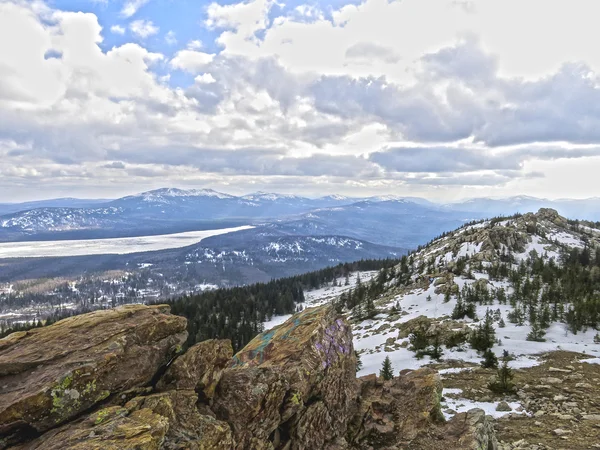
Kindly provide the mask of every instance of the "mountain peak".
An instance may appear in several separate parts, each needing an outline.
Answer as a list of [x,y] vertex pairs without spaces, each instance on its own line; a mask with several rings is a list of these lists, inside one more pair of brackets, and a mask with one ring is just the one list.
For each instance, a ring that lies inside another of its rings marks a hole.
[[209,197],[225,199],[228,198],[234,198],[233,196],[210,189],[190,189],[168,188],[161,188],[155,190],[147,191],[129,197],[132,198],[139,197],[148,202],[161,202],[168,198],[195,197]]

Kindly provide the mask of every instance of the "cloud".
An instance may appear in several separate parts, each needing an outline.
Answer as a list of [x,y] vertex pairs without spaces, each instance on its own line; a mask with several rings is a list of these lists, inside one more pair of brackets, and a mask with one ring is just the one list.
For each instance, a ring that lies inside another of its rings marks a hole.
[[254,35],[254,33],[267,27],[268,22],[267,15],[274,3],[272,0],[248,0],[248,1],[226,5],[221,5],[215,2],[211,3],[207,9],[207,18],[205,22],[206,26],[210,28],[219,28],[234,29],[239,33],[247,37]]
[[371,42],[358,42],[348,48],[345,53],[345,57],[348,59],[362,61],[366,64],[375,59],[378,59],[388,64],[393,64],[399,61],[402,58],[391,48],[387,47]]
[[125,28],[119,25],[112,25],[110,29],[113,34],[115,34],[124,35],[126,30],[125,29]]
[[146,4],[150,0],[129,0],[125,2],[125,3],[121,11],[121,15],[126,18],[131,17],[136,14],[139,9]]
[[103,168],[112,169],[125,169],[126,167],[124,163],[117,161],[116,161],[109,163],[105,164],[102,166]]
[[[120,24],[104,30],[95,14],[63,11],[27,2],[0,2],[0,155],[5,163],[0,170],[0,185],[24,185],[32,179],[82,186],[88,184],[111,186],[127,173],[134,183],[159,177],[165,182],[230,184],[234,187],[259,184],[307,191],[357,189],[428,189],[437,185],[454,192],[464,186],[482,186],[514,189],[515,183],[558,173],[560,164],[584,167],[600,161],[599,60],[573,28],[573,40],[548,52],[521,53],[522,62],[501,39],[491,18],[500,14],[486,3],[474,8],[443,0],[391,2],[372,0],[327,11],[310,8],[282,8],[272,1],[256,0],[226,5],[210,4],[205,11],[205,45],[175,28],[146,48],[145,41],[112,46],[105,46],[106,33],[125,33]],[[524,11],[514,17],[515,39],[525,36],[521,22],[536,16],[529,7],[506,0],[506,11]],[[160,16],[152,20],[134,20],[127,26],[140,39],[159,33]],[[164,48],[175,31],[182,42],[172,42],[165,55],[148,49]],[[569,10],[539,3],[557,24],[553,14]],[[539,39],[557,43],[544,24]],[[533,44],[525,38],[521,44],[529,50]]]
[[159,32],[159,27],[155,26],[153,22],[149,20],[144,20],[143,19],[132,21],[129,25],[130,30],[133,34],[141,38],[146,38]]
[[173,45],[177,44],[176,34],[174,31],[170,30],[165,36],[165,40],[169,45]]
[[170,62],[171,67],[181,70],[193,73],[197,73],[201,72],[213,61],[214,55],[194,50],[179,50]]
[[460,147],[392,147],[369,154],[369,160],[391,171],[410,173],[436,173],[445,174],[484,171],[520,171],[527,160],[542,160],[573,159],[600,156],[600,147],[581,147],[567,148],[533,145],[531,146],[502,148],[496,149]]

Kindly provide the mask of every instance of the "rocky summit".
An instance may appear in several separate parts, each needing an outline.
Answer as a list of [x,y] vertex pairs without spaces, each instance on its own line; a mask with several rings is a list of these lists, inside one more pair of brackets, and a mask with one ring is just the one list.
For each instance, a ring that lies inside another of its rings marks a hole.
[[331,306],[309,308],[293,316],[283,324],[259,335],[234,356],[229,340],[204,341],[181,352],[186,336],[186,319],[170,314],[166,307],[137,305],[91,313],[63,320],[51,326],[13,334],[0,341],[0,448],[32,449],[272,449],[496,449],[497,443],[489,419],[482,410],[475,409],[445,421],[440,406],[442,388],[439,375],[430,369],[408,371],[386,382],[374,375],[356,379],[356,361],[350,326]]

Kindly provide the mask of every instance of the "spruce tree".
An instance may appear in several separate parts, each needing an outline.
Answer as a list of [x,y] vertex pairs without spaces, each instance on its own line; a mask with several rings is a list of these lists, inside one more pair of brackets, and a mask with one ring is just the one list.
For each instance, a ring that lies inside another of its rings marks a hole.
[[481,364],[483,368],[490,368],[497,369],[498,367],[498,360],[494,352],[489,349],[487,349],[484,353],[483,355],[484,359]]
[[389,356],[388,357],[387,355],[382,364],[382,367],[379,374],[382,379],[386,380],[391,380],[393,377],[393,369]]
[[508,360],[510,359],[505,356],[502,359],[502,364],[497,371],[496,379],[492,382],[488,384],[488,388],[494,392],[499,393],[512,393],[516,391],[515,386],[513,382],[514,375],[512,371],[508,366]]
[[356,372],[359,372],[362,368],[363,366],[360,355],[355,349],[354,353],[356,358]]

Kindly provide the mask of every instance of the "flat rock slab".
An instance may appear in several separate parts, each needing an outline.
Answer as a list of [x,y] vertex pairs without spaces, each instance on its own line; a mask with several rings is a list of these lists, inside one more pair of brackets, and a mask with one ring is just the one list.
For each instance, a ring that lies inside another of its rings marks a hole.
[[129,305],[115,309],[99,311],[62,320],[50,326],[12,334],[0,341],[0,447],[44,431],[77,416],[82,412],[113,394],[149,384],[160,368],[166,365],[181,348],[187,337],[185,318],[169,314],[169,306]]

